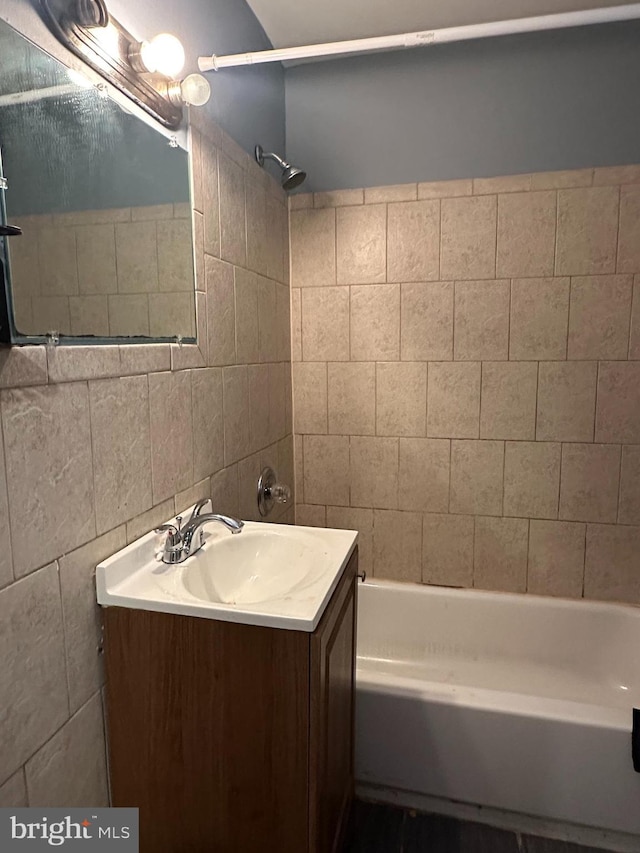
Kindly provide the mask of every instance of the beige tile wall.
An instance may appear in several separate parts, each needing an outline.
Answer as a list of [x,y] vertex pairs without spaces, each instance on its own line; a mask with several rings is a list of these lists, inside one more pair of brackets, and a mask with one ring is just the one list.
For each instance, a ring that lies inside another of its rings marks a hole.
[[17,328],[25,335],[41,335],[54,331],[66,335],[124,336],[195,337],[194,273],[191,210],[189,204],[165,204],[153,206],[104,210],[94,210],[14,218],[15,224],[23,228],[23,237],[11,243],[10,252],[14,312]]
[[640,165],[297,195],[290,199],[294,408],[298,523],[358,527],[364,567],[377,576],[448,585],[640,602]]
[[[0,351],[0,806],[102,806],[108,804],[103,715],[99,617],[93,579],[95,564],[201,497],[211,495],[216,511],[256,518],[256,482],[262,466],[271,463],[285,482],[294,483],[291,409],[288,229],[285,198],[279,187],[215,126],[202,124],[194,139],[198,346],[134,345],[95,347],[17,347]],[[293,507],[282,507],[273,520],[293,520]],[[136,288],[136,272],[131,272],[130,286]],[[220,193],[224,174],[232,176]]]

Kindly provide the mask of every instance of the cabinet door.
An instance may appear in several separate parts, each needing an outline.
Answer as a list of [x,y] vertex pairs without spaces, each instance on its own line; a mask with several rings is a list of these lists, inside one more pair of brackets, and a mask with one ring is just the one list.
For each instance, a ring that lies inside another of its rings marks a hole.
[[310,838],[309,853],[334,853],[338,850],[349,814],[354,785],[353,748],[357,579],[357,549],[352,556],[329,606],[311,640],[310,775],[309,795]]

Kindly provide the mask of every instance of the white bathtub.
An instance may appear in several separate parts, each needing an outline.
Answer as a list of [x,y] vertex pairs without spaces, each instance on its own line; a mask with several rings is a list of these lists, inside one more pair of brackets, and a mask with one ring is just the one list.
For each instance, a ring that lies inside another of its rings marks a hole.
[[400,803],[422,802],[411,795],[443,799],[557,822],[640,836],[640,774],[634,772],[631,754],[632,708],[640,708],[640,608],[518,595],[457,590],[375,581],[359,587],[356,728],[356,777],[360,786],[381,792],[403,792]]

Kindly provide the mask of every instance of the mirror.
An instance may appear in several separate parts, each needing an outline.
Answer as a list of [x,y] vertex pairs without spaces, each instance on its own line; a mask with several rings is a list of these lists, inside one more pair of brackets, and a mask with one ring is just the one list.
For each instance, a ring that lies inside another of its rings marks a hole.
[[111,99],[104,84],[93,85],[89,79],[68,69],[0,20],[0,55],[3,61],[0,82],[0,212],[2,223],[20,227],[23,235],[2,238],[9,321],[12,342],[33,342],[53,333],[62,342],[104,342],[114,338],[193,341],[195,337],[195,296],[193,236],[190,194],[189,156],[185,145],[134,111]]

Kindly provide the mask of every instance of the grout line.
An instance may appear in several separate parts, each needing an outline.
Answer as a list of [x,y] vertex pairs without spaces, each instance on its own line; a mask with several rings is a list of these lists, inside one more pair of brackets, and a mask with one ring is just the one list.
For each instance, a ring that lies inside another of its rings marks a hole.
[[483,385],[484,373],[484,361],[480,361],[480,372],[479,395],[478,422],[478,440],[483,438],[481,430],[482,416]]
[[588,523],[584,523],[583,552],[582,586],[581,596],[584,600],[585,595],[586,573],[587,547],[587,541]]
[[389,283],[389,205],[387,202],[385,205],[385,283]]
[[562,518],[560,514],[561,508],[561,499],[563,479],[565,471],[564,468],[564,458],[565,451],[564,449],[567,443],[565,442],[561,442],[560,445],[561,446],[560,469],[559,495],[558,500],[558,515],[557,517],[559,521],[566,520]]
[[505,499],[505,489],[506,467],[506,451],[507,441],[505,440],[501,443],[503,443],[503,461],[502,484],[502,511],[501,513],[502,517],[505,517],[505,509],[504,505]]
[[[560,451],[559,468],[559,473],[557,491],[556,512],[555,519],[560,521],[560,497],[561,491],[562,469],[562,449],[563,447],[562,442],[558,442]],[[551,443],[556,444],[556,441]]]
[[621,271],[619,269],[620,257],[620,232],[622,208],[622,188],[619,184],[617,188],[618,208],[616,240],[616,246],[614,262],[614,270],[617,274]]
[[616,524],[620,524],[620,518],[622,495],[622,464],[624,447],[620,444],[619,449],[618,481],[617,499]]
[[591,442],[595,444],[596,436],[596,429],[598,406],[598,401],[600,381],[600,373],[601,361],[596,361],[596,384],[594,397],[593,424]]
[[68,657],[69,648],[67,642],[67,637],[68,633],[67,626],[67,619],[65,615],[65,610],[63,600],[60,566],[59,560],[55,560],[55,566],[60,607],[60,611],[64,656],[65,681],[66,685],[67,711],[68,715],[71,716],[71,684],[69,676]]
[[629,311],[627,333],[627,360],[630,360],[631,346],[631,342],[632,320],[634,307],[635,285],[635,276],[630,274],[631,282],[631,295],[629,307]]
[[555,223],[554,248],[554,260],[552,277],[558,277],[558,254],[560,226],[560,209],[559,198],[560,192],[557,188],[555,191],[556,212]]
[[471,578],[471,589],[476,588],[476,538],[477,516],[473,514],[472,519],[473,524],[472,539],[472,567]]
[[[334,238],[333,244],[334,264],[334,279],[333,284],[338,285],[339,283],[338,278],[338,210],[334,207],[333,216]],[[314,195],[314,206],[315,204],[315,193]]]
[[541,363],[539,360],[537,363],[536,378],[536,391],[535,410],[534,433],[534,441],[539,441],[538,435],[539,409],[539,400],[540,378],[540,371]]
[[494,248],[493,267],[494,273],[493,278],[497,280],[497,260],[498,238],[498,223],[499,195],[497,192],[494,197],[495,203],[494,207],[495,213],[495,229]]
[[[6,388],[0,394],[0,440],[2,444],[2,459],[4,475],[4,482],[1,487],[5,496],[8,515],[8,523],[6,532],[9,542],[9,548],[11,579],[10,584],[16,580],[13,551],[12,516],[11,502],[9,498],[9,478],[6,473],[10,470],[8,463],[7,448],[7,443],[5,431],[5,420],[3,416],[4,415]],[[15,516],[16,508],[14,505],[13,515]],[[14,522],[18,519],[13,518]]]
[[569,342],[571,327],[571,317],[572,311],[571,311],[573,299],[573,276],[569,276],[568,308],[567,313],[567,330],[565,342],[565,351],[564,360],[569,361]]
[[636,316],[636,310],[638,314],[637,322],[640,327],[640,277],[635,273],[632,279],[632,299],[630,317],[629,340],[629,345],[627,355],[627,360],[632,360],[632,345],[633,333],[635,326],[633,321]]
[[529,593],[529,561],[531,538],[531,523],[532,519],[530,517],[527,521],[527,546],[526,551],[525,574],[525,593]]
[[96,499],[96,482],[94,458],[95,456],[95,448],[93,434],[93,422],[91,400],[90,382],[88,380],[82,384],[86,385],[86,389],[87,411],[89,427],[89,443],[91,471],[91,477],[93,488],[92,501],[94,526],[96,537],[98,536],[98,519]]

